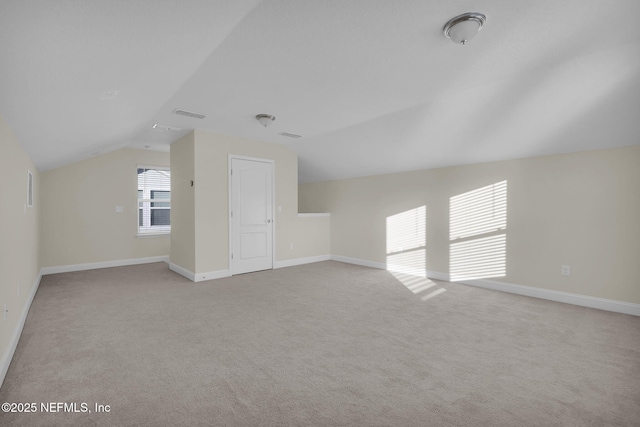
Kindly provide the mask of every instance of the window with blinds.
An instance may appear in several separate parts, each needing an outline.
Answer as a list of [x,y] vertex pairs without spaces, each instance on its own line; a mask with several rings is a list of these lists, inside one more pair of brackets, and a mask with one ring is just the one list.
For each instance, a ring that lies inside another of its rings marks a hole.
[[170,189],[171,183],[169,168],[155,167],[144,167],[140,166],[137,168],[138,186],[138,234],[156,234],[169,233],[171,229],[170,224],[170,214],[171,208],[170,197],[171,193]]

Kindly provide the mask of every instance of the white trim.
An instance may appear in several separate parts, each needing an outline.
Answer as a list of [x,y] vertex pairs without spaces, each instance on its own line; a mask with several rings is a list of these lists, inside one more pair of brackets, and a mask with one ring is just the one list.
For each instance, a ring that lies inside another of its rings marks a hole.
[[377,262],[356,258],[347,257],[338,255],[331,254],[331,260],[352,264],[364,266],[373,268],[382,269],[386,270],[386,264],[384,263]]
[[170,165],[168,166],[161,166],[145,165],[137,164],[137,169],[141,169],[139,168],[146,169],[152,169],[165,171],[169,171],[171,170]]
[[176,273],[194,282],[199,282],[216,279],[228,277],[231,275],[229,270],[221,270],[199,273],[195,273],[185,268],[173,263],[169,263],[169,268]]
[[232,206],[232,161],[233,157],[229,153],[228,158],[228,168],[227,172],[228,184],[227,188],[228,202],[227,211],[228,221],[227,225],[228,229],[228,268],[231,273],[233,270],[232,247],[233,247],[232,237],[232,216],[231,218]]
[[275,160],[271,159],[261,158],[242,155],[234,154],[229,154],[228,156],[230,160],[231,158],[250,161],[263,162],[275,164]]
[[171,233],[170,231],[166,232],[157,232],[141,233],[137,233],[136,236],[138,238],[143,238],[164,237],[170,237]]
[[170,262],[169,265],[169,269],[193,282],[195,282],[195,273],[191,272],[191,271],[176,264]]
[[[271,269],[275,268],[276,250],[276,195],[275,166],[275,160],[232,154],[228,154],[228,169],[227,173],[228,181],[228,185],[227,189],[228,193],[228,264],[228,270],[219,270],[229,272],[228,276],[219,276],[226,277],[232,276],[233,267],[232,252],[233,244],[232,237],[232,220],[231,216],[232,204],[232,160],[234,159],[267,163],[271,164],[272,208],[271,216],[272,218],[271,224],[272,230],[271,234],[272,244],[272,250]],[[206,281],[211,279],[202,279]]]
[[332,256],[328,255],[321,255],[309,257],[291,259],[282,261],[276,261],[274,264],[274,269],[282,268],[300,265],[318,262],[330,260]]
[[528,286],[514,284],[484,279],[479,279],[475,280],[467,280],[456,282],[472,286],[543,299],[586,307],[636,316],[640,316],[640,304],[631,303],[577,294]]
[[297,216],[302,218],[303,217],[329,217],[332,215],[329,213],[298,213]]
[[424,268],[420,268],[407,266],[396,264],[386,264],[386,270],[394,272],[406,274],[423,277],[427,277],[428,273]]
[[433,271],[428,270],[427,273],[427,277],[431,279],[439,280],[444,281],[452,281],[450,280],[450,276],[448,273],[444,273]]
[[229,277],[231,276],[230,270],[225,269],[223,270],[219,270],[199,273],[195,274],[195,282],[199,282]]
[[337,255],[331,255],[331,260],[378,269],[424,277],[432,278],[438,280],[449,281],[449,275],[443,273],[411,267],[407,267],[393,264],[389,264],[361,259],[348,257]]
[[20,339],[26,319],[32,303],[40,284],[43,274],[41,269],[37,277],[30,293],[23,307],[19,318],[7,347],[4,352],[0,361],[0,387],[2,385]]
[[[142,165],[138,164],[136,171],[143,170],[145,174],[147,171],[167,172],[169,175],[168,189],[166,185],[159,185],[165,181],[155,182],[147,182],[145,177],[142,188],[140,188],[140,173],[137,174],[136,183],[136,222],[137,232],[136,237],[142,237],[147,234],[155,235],[158,234],[170,234],[171,230],[171,225],[151,225],[150,215],[155,209],[171,210],[171,191],[170,166],[156,166]],[[169,207],[153,207],[153,203],[158,200],[152,198],[152,194],[156,191],[169,192],[169,199],[158,199],[165,203],[169,203]],[[149,222],[144,221],[145,225],[140,225],[139,217],[139,213],[142,208],[143,212],[143,217],[148,219]],[[144,193],[140,198],[140,191]],[[166,179],[166,174],[162,174]],[[142,202],[143,206],[139,206]]]
[[[631,303],[571,293],[540,288],[514,284],[485,279],[479,279],[475,280],[470,280],[456,281],[456,283],[520,295],[597,309],[636,316],[640,316],[640,304]],[[383,263],[335,255],[331,255],[331,260],[368,267],[393,271],[405,271],[402,269],[398,269],[393,265],[389,265],[389,269],[385,263]],[[450,281],[450,274],[427,270],[426,277],[437,280]],[[411,274],[424,275],[425,273],[413,269]]]
[[161,262],[169,262],[169,256],[156,256],[154,257],[140,258],[108,261],[70,265],[57,266],[51,267],[45,267],[40,270],[42,275],[54,274],[78,271],[91,270],[95,269],[116,267],[143,264]]

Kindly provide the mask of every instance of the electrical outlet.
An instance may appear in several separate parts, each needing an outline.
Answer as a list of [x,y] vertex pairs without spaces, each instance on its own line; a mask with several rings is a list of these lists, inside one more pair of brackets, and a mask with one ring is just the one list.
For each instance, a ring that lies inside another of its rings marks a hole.
[[568,265],[562,265],[561,268],[561,275],[566,276],[570,276],[570,266]]
[[7,320],[8,311],[7,304],[4,304],[3,311],[3,316],[4,320]]
[[115,212],[118,213],[122,213],[123,211],[123,207],[121,206],[116,206],[115,208]]
[[18,296],[20,296],[21,292],[20,282],[18,280]]
[[293,250],[294,246],[293,243],[290,243],[289,248],[291,250]]

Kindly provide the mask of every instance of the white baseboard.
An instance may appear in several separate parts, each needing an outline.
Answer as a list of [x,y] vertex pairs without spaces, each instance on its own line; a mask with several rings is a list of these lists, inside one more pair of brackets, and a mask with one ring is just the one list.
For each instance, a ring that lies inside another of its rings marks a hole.
[[338,255],[331,255],[331,260],[352,264],[386,270],[386,264],[384,263],[377,262],[356,258],[347,257]]
[[[232,276],[229,269],[199,273],[195,273],[191,271],[173,263],[169,263],[169,268],[173,271],[185,277],[194,282],[198,282],[228,277]],[[331,259],[330,255],[322,255],[320,256],[306,257],[274,262],[274,269],[287,267],[311,263],[330,260]]]
[[[232,276],[229,269],[200,273],[195,273],[174,263],[169,263],[169,268],[173,271],[194,282],[198,282],[228,277]],[[330,260],[331,259],[330,255],[322,255],[320,256],[306,257],[274,262],[274,269],[287,267],[311,263]]]
[[95,269],[117,267],[150,263],[163,262],[169,262],[169,256],[154,256],[156,257],[151,257],[130,259],[107,261],[100,262],[58,266],[52,267],[45,267],[41,269],[41,274],[43,275],[90,270]]
[[[457,283],[526,296],[581,306],[593,308],[630,315],[640,316],[640,304],[631,303],[565,292],[508,283],[485,279],[479,279],[475,280],[469,280],[457,281]],[[413,268],[408,272],[407,268],[399,268],[393,265],[388,266],[384,263],[377,262],[335,255],[331,255],[331,259],[337,261],[374,268],[400,272],[422,276],[437,280],[450,281],[450,274],[428,270],[427,269],[424,273]]]
[[197,273],[195,275],[195,282],[198,282],[210,280],[228,277],[232,276],[229,269],[220,270],[207,272]]
[[220,270],[208,272],[198,273],[197,274],[185,268],[173,263],[169,263],[169,268],[173,271],[194,282],[198,282],[210,280],[227,277],[231,275],[228,269],[224,270]]
[[416,276],[422,277],[426,277],[426,269],[413,267],[386,263],[386,270],[393,272],[401,273]]
[[430,270],[428,270],[427,273],[427,277],[432,279],[444,281],[451,281],[450,279],[450,275],[447,273],[443,273]]
[[432,278],[438,280],[449,281],[449,275],[437,272],[411,267],[402,266],[398,265],[372,261],[356,258],[348,257],[337,255],[331,255],[331,260],[352,264],[390,271],[400,273]]
[[274,269],[282,268],[300,265],[318,262],[330,260],[332,256],[328,255],[322,255],[309,257],[290,259],[291,260],[278,261],[274,262]]
[[487,279],[478,279],[474,280],[467,280],[456,282],[459,283],[494,290],[532,297],[581,306],[625,314],[640,316],[640,304],[631,303],[577,294],[559,291],[514,284],[495,281]]
[[427,277],[433,279],[445,281],[450,281],[449,274],[442,273],[424,269],[413,267],[409,267],[401,265],[393,264],[386,264],[386,270],[393,272],[407,274],[422,277]]
[[0,387],[3,383],[16,349],[21,336],[26,319],[32,303],[41,281],[43,274],[41,269],[38,275],[22,310],[19,318],[7,347],[0,361]]
[[192,281],[193,282],[195,282],[195,273],[176,264],[170,262],[169,265],[169,269],[182,276]]

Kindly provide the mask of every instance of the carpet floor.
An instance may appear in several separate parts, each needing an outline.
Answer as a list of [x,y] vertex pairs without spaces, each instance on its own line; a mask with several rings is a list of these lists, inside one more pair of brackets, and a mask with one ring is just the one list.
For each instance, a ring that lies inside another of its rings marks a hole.
[[45,276],[33,302],[17,349],[0,393],[0,402],[37,404],[34,413],[0,413],[0,425],[293,426],[640,426],[640,318],[449,283],[393,274],[385,271],[329,261],[197,283],[193,283],[170,271],[165,263],[151,264]]

